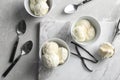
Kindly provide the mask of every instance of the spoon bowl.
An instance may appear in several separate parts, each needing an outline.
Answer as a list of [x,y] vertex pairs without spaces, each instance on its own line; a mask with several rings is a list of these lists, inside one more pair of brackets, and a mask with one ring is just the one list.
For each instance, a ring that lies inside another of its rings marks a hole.
[[31,50],[33,45],[32,41],[29,41],[25,43],[21,49],[22,52],[21,55],[25,55],[29,53]]
[[22,20],[18,23],[16,31],[18,35],[21,35],[25,33],[26,29],[26,25],[25,20]]
[[64,10],[64,12],[69,14],[74,13],[77,9],[77,8],[74,4],[70,4],[66,6]]
[[64,12],[68,14],[71,14],[75,12],[76,10],[77,12],[77,8],[82,5],[90,1],[93,1],[91,0],[85,0],[80,3],[78,4],[70,4],[65,7]]

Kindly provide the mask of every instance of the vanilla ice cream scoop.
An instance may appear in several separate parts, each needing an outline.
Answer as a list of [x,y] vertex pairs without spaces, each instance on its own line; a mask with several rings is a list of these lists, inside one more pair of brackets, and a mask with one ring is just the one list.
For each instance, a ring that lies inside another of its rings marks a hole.
[[43,16],[48,13],[49,7],[46,0],[30,0],[30,8],[33,13],[37,16]]
[[43,50],[43,54],[57,54],[58,52],[58,47],[59,47],[57,43],[55,42],[48,42],[44,45]]
[[101,44],[99,50],[99,52],[102,58],[108,58],[112,57],[115,51],[115,48],[108,42],[104,42],[106,43]]
[[67,49],[63,47],[59,47],[58,51],[59,61],[60,61],[59,64],[63,64],[67,58],[68,56],[68,50]]
[[36,2],[40,2],[41,1],[47,2],[47,0],[36,0]]
[[45,67],[50,68],[54,68],[58,66],[59,64],[59,57],[55,54],[50,54],[52,55],[48,54],[44,54],[43,56],[42,54],[42,60]]
[[82,25],[78,25],[80,26],[75,27],[73,31],[75,36],[74,37],[79,41],[85,41],[86,39],[86,33],[85,35],[86,31],[86,30],[84,26]]
[[88,28],[90,28],[91,24],[88,20],[84,19],[79,21],[76,23],[76,26],[78,26],[82,24]]
[[92,40],[95,36],[95,31],[93,27],[89,27],[88,29],[89,29],[87,32],[88,35],[86,37],[87,42],[88,40]]
[[34,10],[34,14],[38,16],[45,16],[43,15],[47,14],[49,8],[46,2],[42,1],[41,1],[35,5]]
[[34,7],[36,3],[36,1],[34,0],[30,0],[30,8],[33,13],[34,11]]

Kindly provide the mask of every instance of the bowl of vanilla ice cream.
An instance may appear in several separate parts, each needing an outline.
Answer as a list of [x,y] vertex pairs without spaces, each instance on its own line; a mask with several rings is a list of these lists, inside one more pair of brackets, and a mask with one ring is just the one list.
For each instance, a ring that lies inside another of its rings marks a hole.
[[81,17],[72,25],[71,30],[71,35],[74,41],[78,43],[78,44],[85,45],[95,42],[99,37],[101,32],[100,24],[99,23],[95,18],[88,16],[85,16]]
[[51,69],[59,66],[64,64],[64,62],[65,64],[69,57],[70,51],[70,50],[66,42],[58,38],[53,38],[51,39],[50,39],[44,42],[42,45],[40,49],[40,54],[39,55],[42,62],[45,67]]
[[52,7],[53,2],[51,1],[53,0],[24,0],[24,6],[26,10],[31,16],[36,17],[43,17],[49,13]]

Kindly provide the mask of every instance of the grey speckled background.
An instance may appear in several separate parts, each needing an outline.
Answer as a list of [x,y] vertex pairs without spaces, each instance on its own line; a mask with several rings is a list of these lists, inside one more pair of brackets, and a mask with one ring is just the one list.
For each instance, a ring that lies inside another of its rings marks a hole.
[[87,4],[88,5],[81,6],[77,12],[73,15],[66,15],[62,13],[63,9],[67,4],[72,3],[77,3],[83,0],[53,0],[53,7],[50,13],[46,17],[42,18],[34,18],[27,14],[27,13],[24,8],[23,2],[25,1],[23,0],[1,0],[0,3],[0,76],[6,69],[10,64],[8,62],[14,42],[16,38],[16,35],[15,28],[17,24],[21,19],[25,19],[27,24],[27,29],[26,34],[20,37],[20,41],[17,50],[17,55],[20,54],[20,47],[28,40],[32,40],[34,44],[34,46],[30,54],[21,58],[21,59],[10,73],[5,79],[6,80],[37,80],[38,68],[38,38],[38,31],[39,21],[44,20],[50,19],[55,20],[61,20],[74,22],[72,21],[76,20],[80,16],[86,15],[93,16],[97,19],[103,19],[104,17],[108,17],[109,12],[114,6],[118,0],[94,0],[94,1]]

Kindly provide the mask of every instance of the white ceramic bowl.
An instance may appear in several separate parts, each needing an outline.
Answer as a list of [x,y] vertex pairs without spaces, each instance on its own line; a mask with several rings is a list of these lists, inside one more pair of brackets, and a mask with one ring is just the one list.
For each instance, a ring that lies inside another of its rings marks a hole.
[[30,0],[24,0],[24,6],[26,10],[28,13],[29,14],[34,17],[44,17],[45,16],[51,11],[53,3],[53,0],[47,0],[48,6],[49,6],[49,10],[47,14],[43,16],[38,16],[34,14],[33,13],[30,8],[29,4],[30,2]]
[[[71,30],[71,35],[74,41],[78,43],[79,44],[83,45],[87,45],[92,43],[96,41],[99,37],[101,33],[101,30],[99,22],[94,18],[89,16],[85,16],[81,17],[72,25]],[[83,42],[77,41],[75,38],[75,36],[73,32],[73,29],[78,21],[82,20],[85,19],[89,21],[93,26],[95,30],[96,35],[95,36],[92,40]]]
[[64,63],[57,66],[63,65],[65,63],[66,63],[66,62],[68,59],[70,55],[70,51],[69,47],[67,43],[61,39],[57,38],[51,38],[53,39],[48,39],[48,40],[44,42],[40,48],[40,50],[39,57],[42,62],[42,50],[46,43],[49,42],[53,41],[57,43],[60,47],[63,47],[67,49],[68,51],[68,56],[65,62]]

